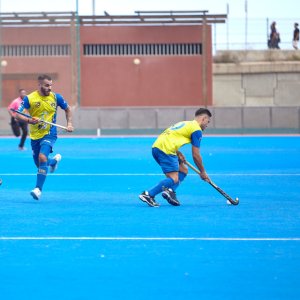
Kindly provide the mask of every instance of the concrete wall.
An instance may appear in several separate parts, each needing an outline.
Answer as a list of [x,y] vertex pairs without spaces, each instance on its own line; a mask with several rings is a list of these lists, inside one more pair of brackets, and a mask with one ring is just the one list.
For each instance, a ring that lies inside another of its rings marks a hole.
[[228,106],[255,107],[296,107],[300,106],[300,54],[296,51],[285,51],[271,50],[269,51],[221,51],[217,53],[213,67],[213,105],[220,107]]
[[[97,108],[83,109],[76,110],[74,122],[77,128],[88,129],[96,128],[107,129],[163,129],[181,120],[186,120],[193,119],[194,113],[199,107],[194,107],[180,108],[176,107],[164,108],[165,107],[157,108],[147,107],[149,108],[129,108],[123,109],[109,108],[101,109]],[[282,128],[285,133],[291,128],[291,132],[299,132],[300,124],[300,109],[293,107],[209,107],[213,115],[209,128],[213,131],[219,132],[242,131],[262,131],[279,132]]]
[[[149,133],[163,129],[179,121],[193,119],[194,113],[199,107],[172,107],[168,108],[164,107],[147,107],[141,108],[137,107],[125,108],[105,108],[91,107],[87,108],[73,109],[74,123],[77,133],[88,131],[96,133],[97,128],[112,132],[120,130],[126,130],[141,133]],[[213,115],[208,131],[212,133],[266,133],[300,133],[300,107],[209,107]],[[5,109],[0,109],[0,122],[1,126],[0,133],[10,133],[9,120],[9,115]],[[57,123],[65,125],[65,116],[63,111],[59,110]]]

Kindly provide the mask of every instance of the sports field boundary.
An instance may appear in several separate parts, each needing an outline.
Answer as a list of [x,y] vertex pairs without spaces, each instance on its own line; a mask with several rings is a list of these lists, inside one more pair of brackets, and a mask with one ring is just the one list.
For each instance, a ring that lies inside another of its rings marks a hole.
[[80,240],[85,241],[85,240],[98,241],[155,241],[300,241],[300,237],[260,237],[262,238],[256,237],[212,237],[100,237],[94,236],[96,237],[82,236],[75,237],[69,236],[44,236],[37,237],[32,236],[25,237],[27,236],[17,236],[15,237],[7,236],[0,237],[0,241],[6,241],[10,240],[17,241],[27,241],[34,240],[32,241],[41,240],[72,240],[76,241]]

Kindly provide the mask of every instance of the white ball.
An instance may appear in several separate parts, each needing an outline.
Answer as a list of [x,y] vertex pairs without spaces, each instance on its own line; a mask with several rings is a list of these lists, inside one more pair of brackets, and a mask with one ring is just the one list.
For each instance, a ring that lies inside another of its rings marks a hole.
[[139,65],[140,63],[141,62],[139,58],[135,58],[133,61],[133,62],[135,65]]
[[227,204],[230,205],[232,205],[230,201],[228,200],[227,199]]
[[2,68],[3,67],[7,66],[7,61],[6,60],[2,60],[1,63]]

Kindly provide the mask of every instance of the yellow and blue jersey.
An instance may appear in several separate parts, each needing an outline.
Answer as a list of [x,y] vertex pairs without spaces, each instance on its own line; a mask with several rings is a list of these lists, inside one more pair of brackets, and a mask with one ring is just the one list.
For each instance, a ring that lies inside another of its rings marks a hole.
[[153,144],[152,148],[157,148],[169,155],[176,155],[177,150],[184,145],[190,143],[194,146],[199,148],[202,136],[202,130],[200,126],[196,120],[191,121],[183,121],[176,124],[168,128],[161,134],[159,136]]
[[[31,117],[36,117],[49,122],[56,123],[57,106],[60,106],[63,110],[67,110],[68,104],[60,94],[56,94],[52,92],[47,96],[43,96],[37,91],[35,91],[30,94],[24,97],[23,102],[19,109],[21,112],[24,108],[27,109]],[[40,139],[49,134],[55,136],[57,135],[56,127],[48,124],[42,123],[38,123],[36,124],[30,124],[30,138],[34,140]]]

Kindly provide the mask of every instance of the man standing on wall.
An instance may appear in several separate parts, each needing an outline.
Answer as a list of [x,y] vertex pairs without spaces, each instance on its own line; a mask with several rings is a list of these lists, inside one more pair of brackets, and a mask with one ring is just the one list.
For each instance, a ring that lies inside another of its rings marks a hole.
[[278,31],[277,32],[276,23],[275,21],[271,24],[270,28],[271,32],[270,35],[270,39],[269,48],[274,49],[280,49],[279,45],[280,41],[280,35]]
[[293,41],[293,48],[296,50],[298,50],[299,36],[299,32],[298,23],[294,23]]

